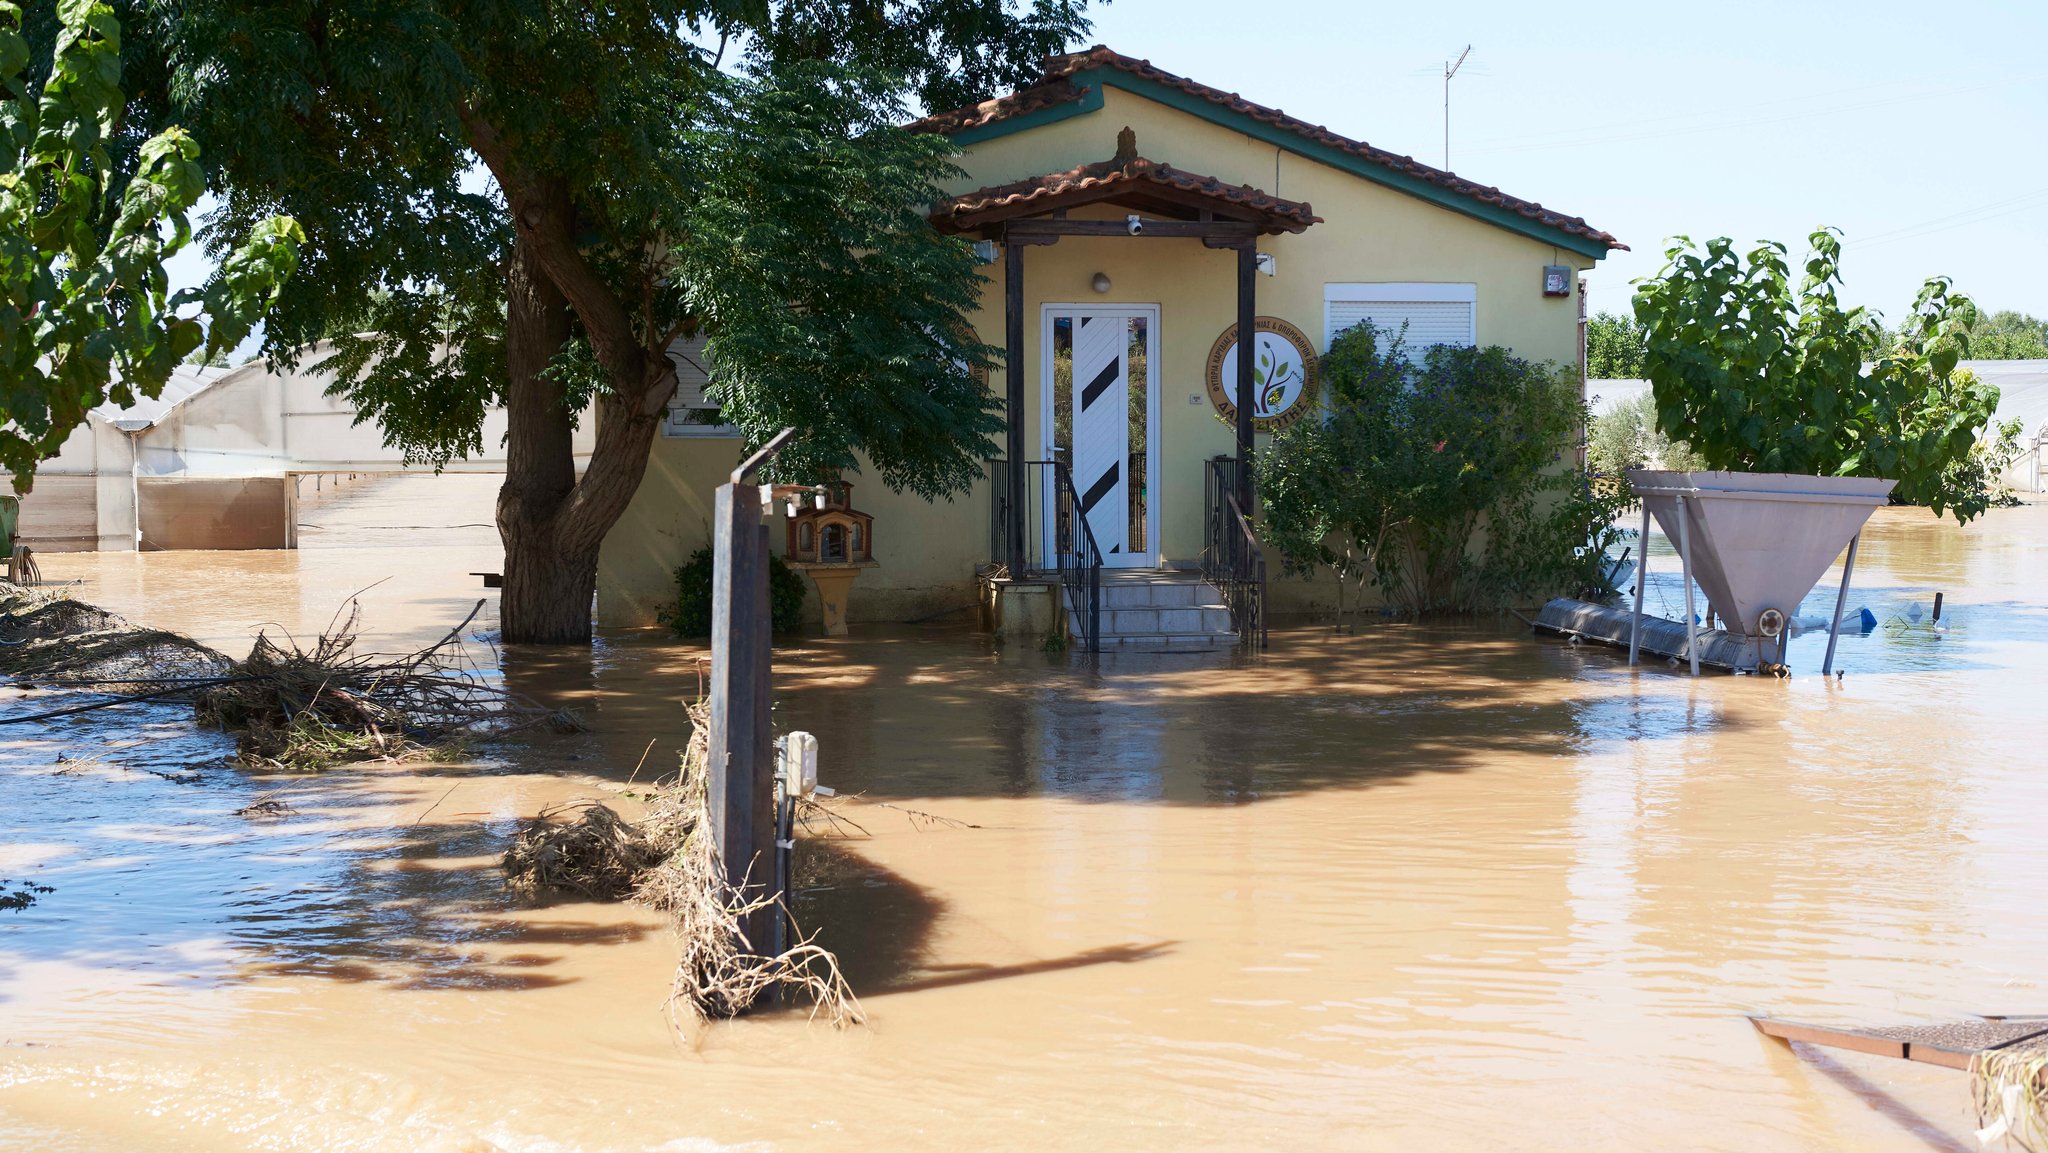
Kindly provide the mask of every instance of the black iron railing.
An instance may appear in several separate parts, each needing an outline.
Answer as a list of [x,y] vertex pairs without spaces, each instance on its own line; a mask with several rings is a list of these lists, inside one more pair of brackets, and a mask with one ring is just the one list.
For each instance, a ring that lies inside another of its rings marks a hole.
[[[1025,472],[1021,506],[1014,503],[1010,487],[1010,461],[990,460],[991,500],[990,551],[992,559],[1008,568],[1011,579],[1055,578],[1060,583],[1065,607],[1073,613],[1079,646],[1089,652],[1099,651],[1102,554],[1081,510],[1068,465],[1062,461],[1023,461]],[[1014,560],[1009,555],[1012,527],[1021,521],[1023,554]]]
[[1236,495],[1236,460],[1221,457],[1207,462],[1205,473],[1205,502],[1203,576],[1221,592],[1241,643],[1267,648],[1266,595],[1266,564],[1257,537]]
[[1092,653],[1100,650],[1100,617],[1102,556],[1080,504],[1069,469],[1064,461],[1050,462],[1054,484],[1057,568],[1068,605],[1076,615],[1081,649]]

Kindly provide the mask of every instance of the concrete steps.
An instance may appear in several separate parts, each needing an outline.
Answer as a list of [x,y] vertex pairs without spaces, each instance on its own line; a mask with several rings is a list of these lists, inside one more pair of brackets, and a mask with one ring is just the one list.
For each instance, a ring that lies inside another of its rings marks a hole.
[[[1102,651],[1197,652],[1229,650],[1239,642],[1219,590],[1196,575],[1170,570],[1104,570],[1101,578],[1100,641]],[[1069,629],[1076,638],[1084,634],[1083,621],[1069,608]]]

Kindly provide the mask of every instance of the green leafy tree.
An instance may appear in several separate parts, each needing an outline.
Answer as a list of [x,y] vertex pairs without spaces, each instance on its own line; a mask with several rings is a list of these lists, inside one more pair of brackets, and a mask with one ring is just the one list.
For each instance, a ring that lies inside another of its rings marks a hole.
[[2048,322],[2024,313],[2011,310],[2003,310],[1980,317],[1970,331],[1970,354],[1973,359],[1988,360],[2025,360],[2048,359]]
[[1643,369],[1644,327],[1632,317],[1602,311],[1587,321],[1587,377],[1594,379],[1641,379]]
[[1586,416],[1575,373],[1523,360],[1503,348],[1431,347],[1418,358],[1408,355],[1400,336],[1361,325],[1338,336],[1320,363],[1329,409],[1327,420],[1300,422],[1279,434],[1256,462],[1267,538],[1281,553],[1288,572],[1306,574],[1327,565],[1348,594],[1376,587],[1388,608],[1409,613],[1460,612],[1535,601],[1564,592],[1583,592],[1599,565],[1586,547],[1619,510],[1563,463]]
[[1879,353],[1882,328],[1874,314],[1839,304],[1840,235],[1824,228],[1812,234],[1803,277],[1794,291],[1784,245],[1768,241],[1739,257],[1727,237],[1710,240],[1701,250],[1681,236],[1667,252],[1668,263],[1659,275],[1641,282],[1635,300],[1636,318],[1647,327],[1646,374],[1652,385],[1661,430],[1691,447],[1709,468],[1895,479],[1895,499],[1953,513],[1962,522],[1988,507],[1990,495],[1981,489],[1957,486],[1954,464],[1968,455],[1998,404],[1997,389],[1955,372],[1977,318],[1976,306],[1941,277],[1927,281],[1890,347]]
[[[507,641],[587,643],[599,545],[636,492],[676,377],[667,351],[678,338],[707,334],[721,414],[756,443],[786,424],[801,434],[779,460],[780,473],[803,480],[865,462],[889,485],[937,498],[974,480],[1000,417],[976,374],[993,355],[960,320],[979,303],[981,277],[965,241],[935,234],[919,213],[953,171],[944,139],[902,131],[907,99],[935,107],[987,96],[1086,30],[1080,2],[992,0],[673,0],[597,8],[564,0],[389,0],[363,5],[304,0],[197,1],[152,9],[154,44],[167,65],[164,100],[205,142],[226,230],[282,205],[306,224],[307,258],[266,325],[266,354],[287,363],[315,338],[337,332],[337,387],[411,459],[437,464],[478,451],[483,413],[498,402],[508,409],[507,476],[496,513],[506,552],[501,618]],[[596,409],[596,448],[579,476],[569,448],[574,423],[586,405]]]
[[189,355],[213,356],[243,341],[294,267],[301,232],[291,219],[269,215],[236,232],[215,277],[203,287],[171,293],[163,262],[192,240],[187,214],[205,188],[196,142],[174,127],[127,147],[117,147],[126,100],[121,85],[121,27],[109,5],[95,0],[64,0],[45,18],[52,42],[47,57],[34,50],[18,4],[0,0],[0,264],[0,466],[11,472],[15,491],[30,491],[38,463],[56,453],[93,407],[158,396],[175,367]]

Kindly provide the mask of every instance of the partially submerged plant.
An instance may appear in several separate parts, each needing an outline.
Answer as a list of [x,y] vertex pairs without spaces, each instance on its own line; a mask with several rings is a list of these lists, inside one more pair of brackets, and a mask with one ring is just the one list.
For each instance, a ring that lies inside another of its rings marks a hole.
[[1972,1061],[1973,1090],[1982,1144],[1988,1145],[2004,1137],[2032,1153],[2048,1150],[2048,1044],[2023,1043],[1981,1052]]
[[1690,447],[1710,469],[1896,479],[1895,499],[1969,519],[1991,504],[1991,496],[1953,468],[1968,456],[1999,402],[1998,390],[1956,370],[1978,314],[1973,302],[1940,277],[1927,280],[1895,340],[1881,350],[1880,318],[1865,308],[1844,309],[1839,299],[1841,239],[1835,229],[1815,230],[1799,287],[1794,290],[1784,244],[1766,241],[1740,256],[1725,236],[1696,249],[1689,237],[1675,239],[1662,272],[1639,283],[1633,311],[1646,330],[1645,372],[1652,385],[1661,430]]
[[1409,613],[1465,612],[1541,601],[1567,592],[1578,595],[1595,566],[1584,552],[1590,537],[1615,515],[1577,470],[1563,464],[1587,419],[1577,374],[1514,356],[1507,348],[1434,346],[1415,354],[1405,347],[1402,334],[1361,325],[1338,335],[1320,362],[1329,415],[1290,426],[1257,461],[1266,539],[1281,551],[1289,572],[1305,574],[1325,565],[1338,574],[1340,617],[1344,595],[1374,585],[1391,609]]

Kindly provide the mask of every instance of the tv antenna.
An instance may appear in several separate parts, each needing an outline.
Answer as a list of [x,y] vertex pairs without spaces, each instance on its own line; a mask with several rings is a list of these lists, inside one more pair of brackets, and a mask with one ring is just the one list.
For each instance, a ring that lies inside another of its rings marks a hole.
[[1454,62],[1446,61],[1444,71],[1444,168],[1448,171],[1450,167],[1450,82],[1465,62],[1472,50],[1472,45],[1468,44]]

